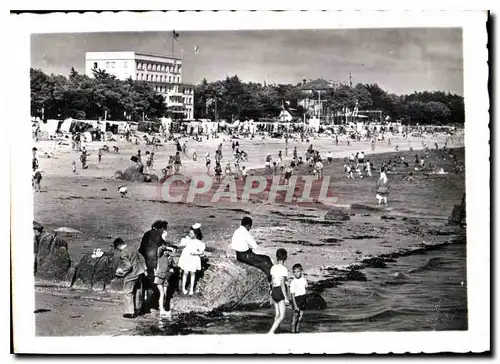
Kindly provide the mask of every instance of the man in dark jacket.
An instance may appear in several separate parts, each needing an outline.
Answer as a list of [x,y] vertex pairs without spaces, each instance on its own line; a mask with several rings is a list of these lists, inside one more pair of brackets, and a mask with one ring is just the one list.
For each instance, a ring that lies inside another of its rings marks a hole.
[[127,245],[121,238],[116,238],[113,244],[115,249],[120,250],[120,263],[116,271],[116,276],[124,278],[123,288],[124,298],[124,318],[132,318],[136,317],[139,308],[135,306],[135,300],[137,292],[142,293],[140,289],[142,285],[144,275],[147,269],[145,259],[137,250],[132,247]]

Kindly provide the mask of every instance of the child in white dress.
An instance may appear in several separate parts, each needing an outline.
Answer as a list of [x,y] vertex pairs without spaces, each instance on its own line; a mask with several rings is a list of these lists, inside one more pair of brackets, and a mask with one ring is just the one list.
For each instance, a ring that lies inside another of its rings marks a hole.
[[205,250],[205,245],[202,241],[201,225],[196,222],[191,228],[187,236],[181,239],[179,246],[184,248],[179,259],[178,264],[179,268],[183,270],[182,285],[182,290],[184,294],[188,294],[186,287],[188,276],[190,277],[189,290],[189,295],[193,295],[194,291],[195,275],[197,271],[201,270],[201,257]]

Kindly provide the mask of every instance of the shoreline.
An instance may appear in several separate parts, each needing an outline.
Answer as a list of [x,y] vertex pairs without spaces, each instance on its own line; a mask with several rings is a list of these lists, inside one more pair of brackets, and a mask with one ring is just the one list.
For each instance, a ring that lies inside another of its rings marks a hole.
[[[419,217],[418,209],[405,211],[394,201],[394,209],[375,208],[364,198],[376,179],[357,180],[353,183],[346,183],[341,175],[334,181],[340,200],[338,205],[350,215],[350,221],[339,223],[324,220],[324,215],[332,207],[319,205],[299,206],[265,202],[233,203],[228,201],[210,205],[195,200],[194,203],[171,203],[163,201],[154,194],[156,190],[154,184],[140,183],[130,183],[131,198],[120,199],[112,187],[120,182],[104,176],[101,169],[77,176],[68,175],[61,176],[60,161],[72,156],[68,153],[50,161],[54,169],[52,181],[45,193],[35,194],[35,219],[49,229],[61,226],[73,227],[83,231],[85,236],[73,239],[70,243],[71,260],[77,261],[80,253],[98,247],[109,246],[109,239],[117,235],[138,241],[155,217],[165,216],[169,222],[169,230],[174,238],[182,236],[186,219],[202,221],[207,227],[206,243],[222,255],[227,243],[242,214],[251,214],[255,227],[252,231],[262,253],[273,256],[276,248],[281,246],[288,250],[291,264],[297,261],[302,263],[312,285],[323,280],[328,284],[339,281],[330,267],[339,270],[336,274],[343,274],[342,268],[350,272],[365,259],[374,259],[384,254],[394,254],[402,249],[417,248],[423,242],[415,228],[426,234],[433,228],[443,228],[446,216],[451,215],[451,203],[459,203],[458,198],[445,197],[439,204],[446,202],[449,207],[435,217],[424,216],[418,228],[403,220],[415,216]],[[78,307],[83,317],[88,317],[85,335],[90,332],[98,334],[103,332],[119,335],[128,323],[121,318],[119,296],[115,293],[107,311],[95,310],[88,303],[51,294],[50,290],[55,288],[36,285],[36,308],[57,307],[59,316],[49,312],[36,314],[37,322],[37,335],[53,335],[57,332],[67,335],[78,335],[64,320],[71,320],[71,309]],[[67,290],[67,297],[89,295],[97,297],[109,294]],[[445,244],[449,237],[435,235],[427,243],[432,246]],[[155,314],[151,314],[134,322],[149,322],[158,320]],[[333,176],[343,158],[337,156],[331,167]],[[112,172],[123,156],[112,160],[110,155],[109,162],[115,163],[106,169]],[[109,331],[104,330],[105,323],[94,327],[92,322],[105,322],[110,319]],[[386,244],[385,229],[393,225],[396,232],[391,232]],[[99,219],[87,214],[97,209],[103,214]],[[379,151],[370,156],[375,159],[386,153]],[[421,189],[415,191],[411,185],[406,185],[411,191],[421,193]],[[395,220],[383,220],[386,215],[392,216]],[[374,235],[377,240],[362,237]],[[49,326],[48,322],[54,322],[54,328]],[[396,191],[395,200],[401,192]],[[351,208],[358,203],[358,209]],[[68,204],[74,207],[68,210]],[[168,206],[174,207],[173,212]]]
[[[79,335],[92,336],[100,335],[109,336],[134,335],[143,335],[145,331],[149,331],[148,335],[180,335],[173,333],[166,333],[161,330],[174,327],[185,328],[195,326],[204,326],[216,317],[224,316],[232,312],[251,311],[269,306],[243,305],[236,310],[226,311],[218,309],[207,311],[202,310],[186,312],[179,312],[172,308],[173,316],[170,320],[161,319],[157,311],[128,321],[121,318],[121,294],[114,292],[101,292],[72,289],[54,286],[43,286],[35,285],[35,299],[53,303],[51,305],[62,307],[61,302],[70,301],[72,315],[67,317],[44,307],[37,307],[35,313],[37,336],[59,336],[59,333],[65,336],[75,336]],[[340,287],[348,282],[358,281],[367,282],[366,274],[362,272],[365,268],[386,269],[385,262],[397,263],[399,258],[443,249],[451,245],[466,245],[465,236],[461,237],[437,244],[424,244],[419,247],[404,249],[388,254],[364,258],[358,263],[353,263],[344,267],[324,267],[329,275],[323,279],[312,284],[308,291],[320,294],[326,289]],[[64,322],[82,318],[91,314],[92,320],[79,320],[78,331],[64,329]],[[397,276],[391,276],[395,284],[399,284],[412,272],[402,272]],[[52,330],[53,326],[60,330]],[[458,235],[465,233],[461,230]]]

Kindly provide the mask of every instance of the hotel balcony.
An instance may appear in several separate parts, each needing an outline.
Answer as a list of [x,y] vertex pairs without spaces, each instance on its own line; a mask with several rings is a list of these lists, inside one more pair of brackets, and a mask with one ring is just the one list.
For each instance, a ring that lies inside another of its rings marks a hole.
[[167,103],[167,107],[184,107],[184,103],[182,102],[176,102],[168,101]]

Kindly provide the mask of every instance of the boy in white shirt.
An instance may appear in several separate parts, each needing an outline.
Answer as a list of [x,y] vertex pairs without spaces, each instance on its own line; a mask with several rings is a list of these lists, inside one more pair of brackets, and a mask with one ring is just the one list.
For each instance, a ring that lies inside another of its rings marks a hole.
[[302,321],[304,311],[306,308],[306,294],[307,282],[303,274],[303,269],[301,264],[295,264],[292,268],[293,273],[294,277],[290,285],[290,291],[292,306],[294,311],[292,325],[292,333],[299,333],[300,322]]
[[271,276],[271,287],[272,285],[271,295],[275,308],[275,316],[273,324],[268,334],[274,334],[276,330],[282,322],[285,316],[286,306],[289,303],[286,285],[286,281],[288,273],[287,268],[283,265],[287,258],[287,251],[281,247],[276,253],[277,263],[273,265],[270,272]]
[[331,164],[333,160],[333,155],[331,151],[330,150],[327,154],[327,158],[328,164]]

